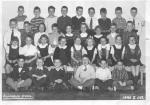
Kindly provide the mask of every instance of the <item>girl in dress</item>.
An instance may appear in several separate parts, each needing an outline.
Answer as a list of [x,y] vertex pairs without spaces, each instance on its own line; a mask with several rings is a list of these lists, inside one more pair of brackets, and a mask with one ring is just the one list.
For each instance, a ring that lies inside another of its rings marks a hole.
[[54,51],[52,47],[49,45],[48,36],[44,34],[44,35],[41,36],[39,41],[39,45],[37,47],[39,51],[38,56],[42,58],[44,62],[44,66],[48,66],[46,67],[51,66],[53,65],[51,57],[53,56],[53,51]]

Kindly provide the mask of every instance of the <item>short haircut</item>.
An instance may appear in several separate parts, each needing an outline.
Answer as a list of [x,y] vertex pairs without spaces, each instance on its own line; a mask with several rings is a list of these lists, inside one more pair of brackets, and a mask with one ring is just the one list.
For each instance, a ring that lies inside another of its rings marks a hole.
[[32,36],[28,35],[27,34],[26,39],[29,38],[33,41],[33,40]]
[[66,6],[62,6],[61,9],[65,8],[68,12],[68,7]]
[[95,28],[95,32],[98,28],[101,30],[102,30],[101,26],[97,25]]
[[13,18],[9,20],[9,23],[14,22],[17,24],[17,20]]
[[119,59],[118,58],[117,63],[121,62],[124,66],[124,64],[123,60]]
[[129,23],[133,24],[133,22],[131,21],[127,21],[127,25]]
[[116,23],[111,23],[111,26],[115,26],[116,27],[117,26]]
[[62,66],[62,62],[61,59],[57,58],[56,57],[53,61],[55,62],[56,60],[60,61],[60,62]]
[[101,39],[105,39],[106,41],[106,45],[109,41],[108,38],[107,38],[104,36],[103,35],[100,39],[100,43],[101,43]]
[[26,21],[25,20],[24,25],[26,24],[30,25],[32,24],[28,21]]
[[87,30],[88,30],[88,26],[85,22],[81,23],[80,27],[80,29],[82,25],[85,25]]
[[59,24],[55,23],[53,25],[52,23],[52,28],[57,27],[58,29],[58,25]]
[[79,9],[83,9],[83,7],[81,6],[77,6],[76,9],[77,12]]
[[36,6],[35,8],[34,6],[34,11],[37,10],[41,11],[40,7]]
[[115,38],[116,40],[119,36],[120,37],[122,41],[122,36],[121,35],[117,35]]
[[136,10],[137,13],[137,8],[135,7],[133,7],[129,10]]
[[61,35],[58,39],[58,41],[61,41],[62,39],[66,39],[66,37],[62,36]]
[[48,12],[51,8],[52,9],[55,11],[55,7],[53,6],[49,6],[48,8]]
[[88,58],[89,60],[89,56],[86,54],[85,53],[82,57],[82,60],[84,58]]
[[88,13],[91,9],[92,10],[95,12],[95,8],[94,7],[90,7],[88,10]]
[[19,9],[23,9],[24,11],[24,7],[21,5],[19,6],[18,7],[18,12],[19,10]]
[[122,13],[122,7],[117,7],[116,6],[115,11],[121,11]]
[[18,58],[19,61],[21,59],[25,60],[25,56],[23,55],[19,55]]
[[107,13],[107,12],[106,8],[101,8],[100,11],[100,13]]
[[104,61],[107,63],[107,60],[103,58],[103,59],[100,60],[100,62],[101,64],[103,60]]
[[39,43],[41,43],[41,39],[44,38],[46,38],[47,42],[48,43],[49,43],[49,39],[47,35],[45,34],[41,35],[41,36],[39,40]]
[[43,25],[44,27],[44,33],[46,30],[46,25],[44,23],[40,23],[38,28],[39,30],[40,25]]

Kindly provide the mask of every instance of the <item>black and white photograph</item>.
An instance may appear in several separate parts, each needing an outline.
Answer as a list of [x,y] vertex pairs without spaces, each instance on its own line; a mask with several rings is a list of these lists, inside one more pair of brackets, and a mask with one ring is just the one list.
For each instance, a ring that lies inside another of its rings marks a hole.
[[146,71],[147,67],[146,62],[146,40],[146,1],[142,0],[135,1],[117,0],[104,1],[100,0],[69,0],[65,0],[33,1],[35,0],[27,1],[24,0],[20,1],[2,1],[1,7],[2,13],[1,31],[2,55],[1,73],[2,81],[2,101],[17,100],[25,100],[29,101],[34,100],[44,100],[48,101],[53,100],[146,100],[146,82],[147,78]]

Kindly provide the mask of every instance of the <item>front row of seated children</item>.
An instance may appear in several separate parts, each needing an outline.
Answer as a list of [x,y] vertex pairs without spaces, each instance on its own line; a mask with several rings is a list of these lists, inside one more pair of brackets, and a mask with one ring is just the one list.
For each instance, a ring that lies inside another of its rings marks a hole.
[[9,74],[6,83],[9,87],[15,91],[19,91],[19,89],[23,88],[27,90],[28,92],[28,89],[51,89],[51,88],[55,89],[59,87],[59,89],[63,88],[64,89],[68,89],[69,87],[73,87],[78,89],[81,90],[86,88],[90,88],[95,89],[112,91],[121,90],[132,90],[134,89],[133,82],[132,80],[129,80],[127,71],[126,71],[122,61],[118,61],[116,65],[112,68],[108,67],[107,61],[103,58],[100,62],[100,67],[94,67],[94,66],[90,64],[90,60],[88,56],[87,55],[83,55],[82,60],[82,64],[74,71],[74,75],[73,78],[69,79],[67,77],[67,71],[63,65],[62,64],[60,59],[55,59],[54,62],[54,66],[47,68],[44,66],[44,62],[43,59],[39,58],[36,61],[36,66],[31,69],[30,69],[24,65],[25,59],[24,61],[24,57],[19,57],[18,62],[17,60],[17,65],[14,66],[14,70],[10,73]]

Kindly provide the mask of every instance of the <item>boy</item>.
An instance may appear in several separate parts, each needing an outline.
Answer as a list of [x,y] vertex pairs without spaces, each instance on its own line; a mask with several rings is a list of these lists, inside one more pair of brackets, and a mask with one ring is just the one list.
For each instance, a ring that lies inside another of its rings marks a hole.
[[31,85],[32,81],[29,74],[29,69],[28,68],[24,66],[24,58],[23,57],[19,57],[18,61],[18,65],[14,66],[13,70],[8,76],[7,81],[6,79],[6,84],[8,84],[13,90],[18,91],[18,89],[22,87],[26,89],[27,91],[28,89]]
[[44,65],[44,63],[42,59],[38,58],[36,62],[36,67],[32,69],[31,73],[32,71],[32,76],[33,86],[37,89],[42,89],[42,91],[45,87],[46,88],[47,75],[48,71],[43,65]]
[[113,81],[111,76],[111,72],[109,68],[108,67],[106,60],[102,59],[100,62],[100,66],[102,67],[98,67],[96,70],[96,75],[95,84],[96,88],[98,86],[99,89],[102,90],[107,90],[112,91],[113,90],[112,85]]
[[115,17],[112,21],[113,24],[114,22],[117,26],[117,30],[120,35],[122,35],[123,32],[126,28],[126,22],[125,18],[122,17],[122,8],[120,7],[116,7],[115,9],[116,19]]
[[48,8],[48,12],[49,16],[45,19],[45,23],[44,21],[46,28],[46,32],[49,33],[47,34],[52,33],[52,25],[55,23],[57,23],[57,16],[53,15],[55,14],[55,7],[53,6],[49,6]]
[[62,6],[61,10],[62,16],[58,18],[57,22],[58,26],[58,27],[61,33],[62,32],[64,35],[66,32],[66,26],[71,25],[71,17],[67,16],[68,11],[68,7],[66,6]]
[[25,22],[27,20],[27,16],[25,15],[24,14],[24,7],[22,6],[18,6],[18,16],[17,16],[13,19],[16,19],[18,24],[18,29],[21,30],[23,29],[24,20]]
[[34,33],[38,32],[38,30],[39,24],[44,23],[44,18],[40,16],[41,12],[41,10],[37,5],[34,9],[34,18],[32,18],[30,22],[31,24],[31,29],[32,29]]
[[100,11],[101,18],[99,19],[98,20],[99,25],[102,29],[102,34],[105,36],[107,36],[110,32],[111,20],[108,18],[107,18],[106,14],[107,16],[107,12],[106,8],[101,8]]
[[116,92],[116,88],[118,90],[132,90],[135,88],[131,85],[133,84],[132,80],[130,80],[128,79],[128,75],[127,71],[126,71],[122,61],[118,61],[113,71],[112,72],[112,79],[114,80],[113,85]]
[[78,33],[79,32],[81,23],[85,22],[85,18],[81,15],[83,15],[83,7],[79,6],[75,8],[77,9],[76,10],[77,16],[72,17],[72,26],[73,30],[77,32]]

